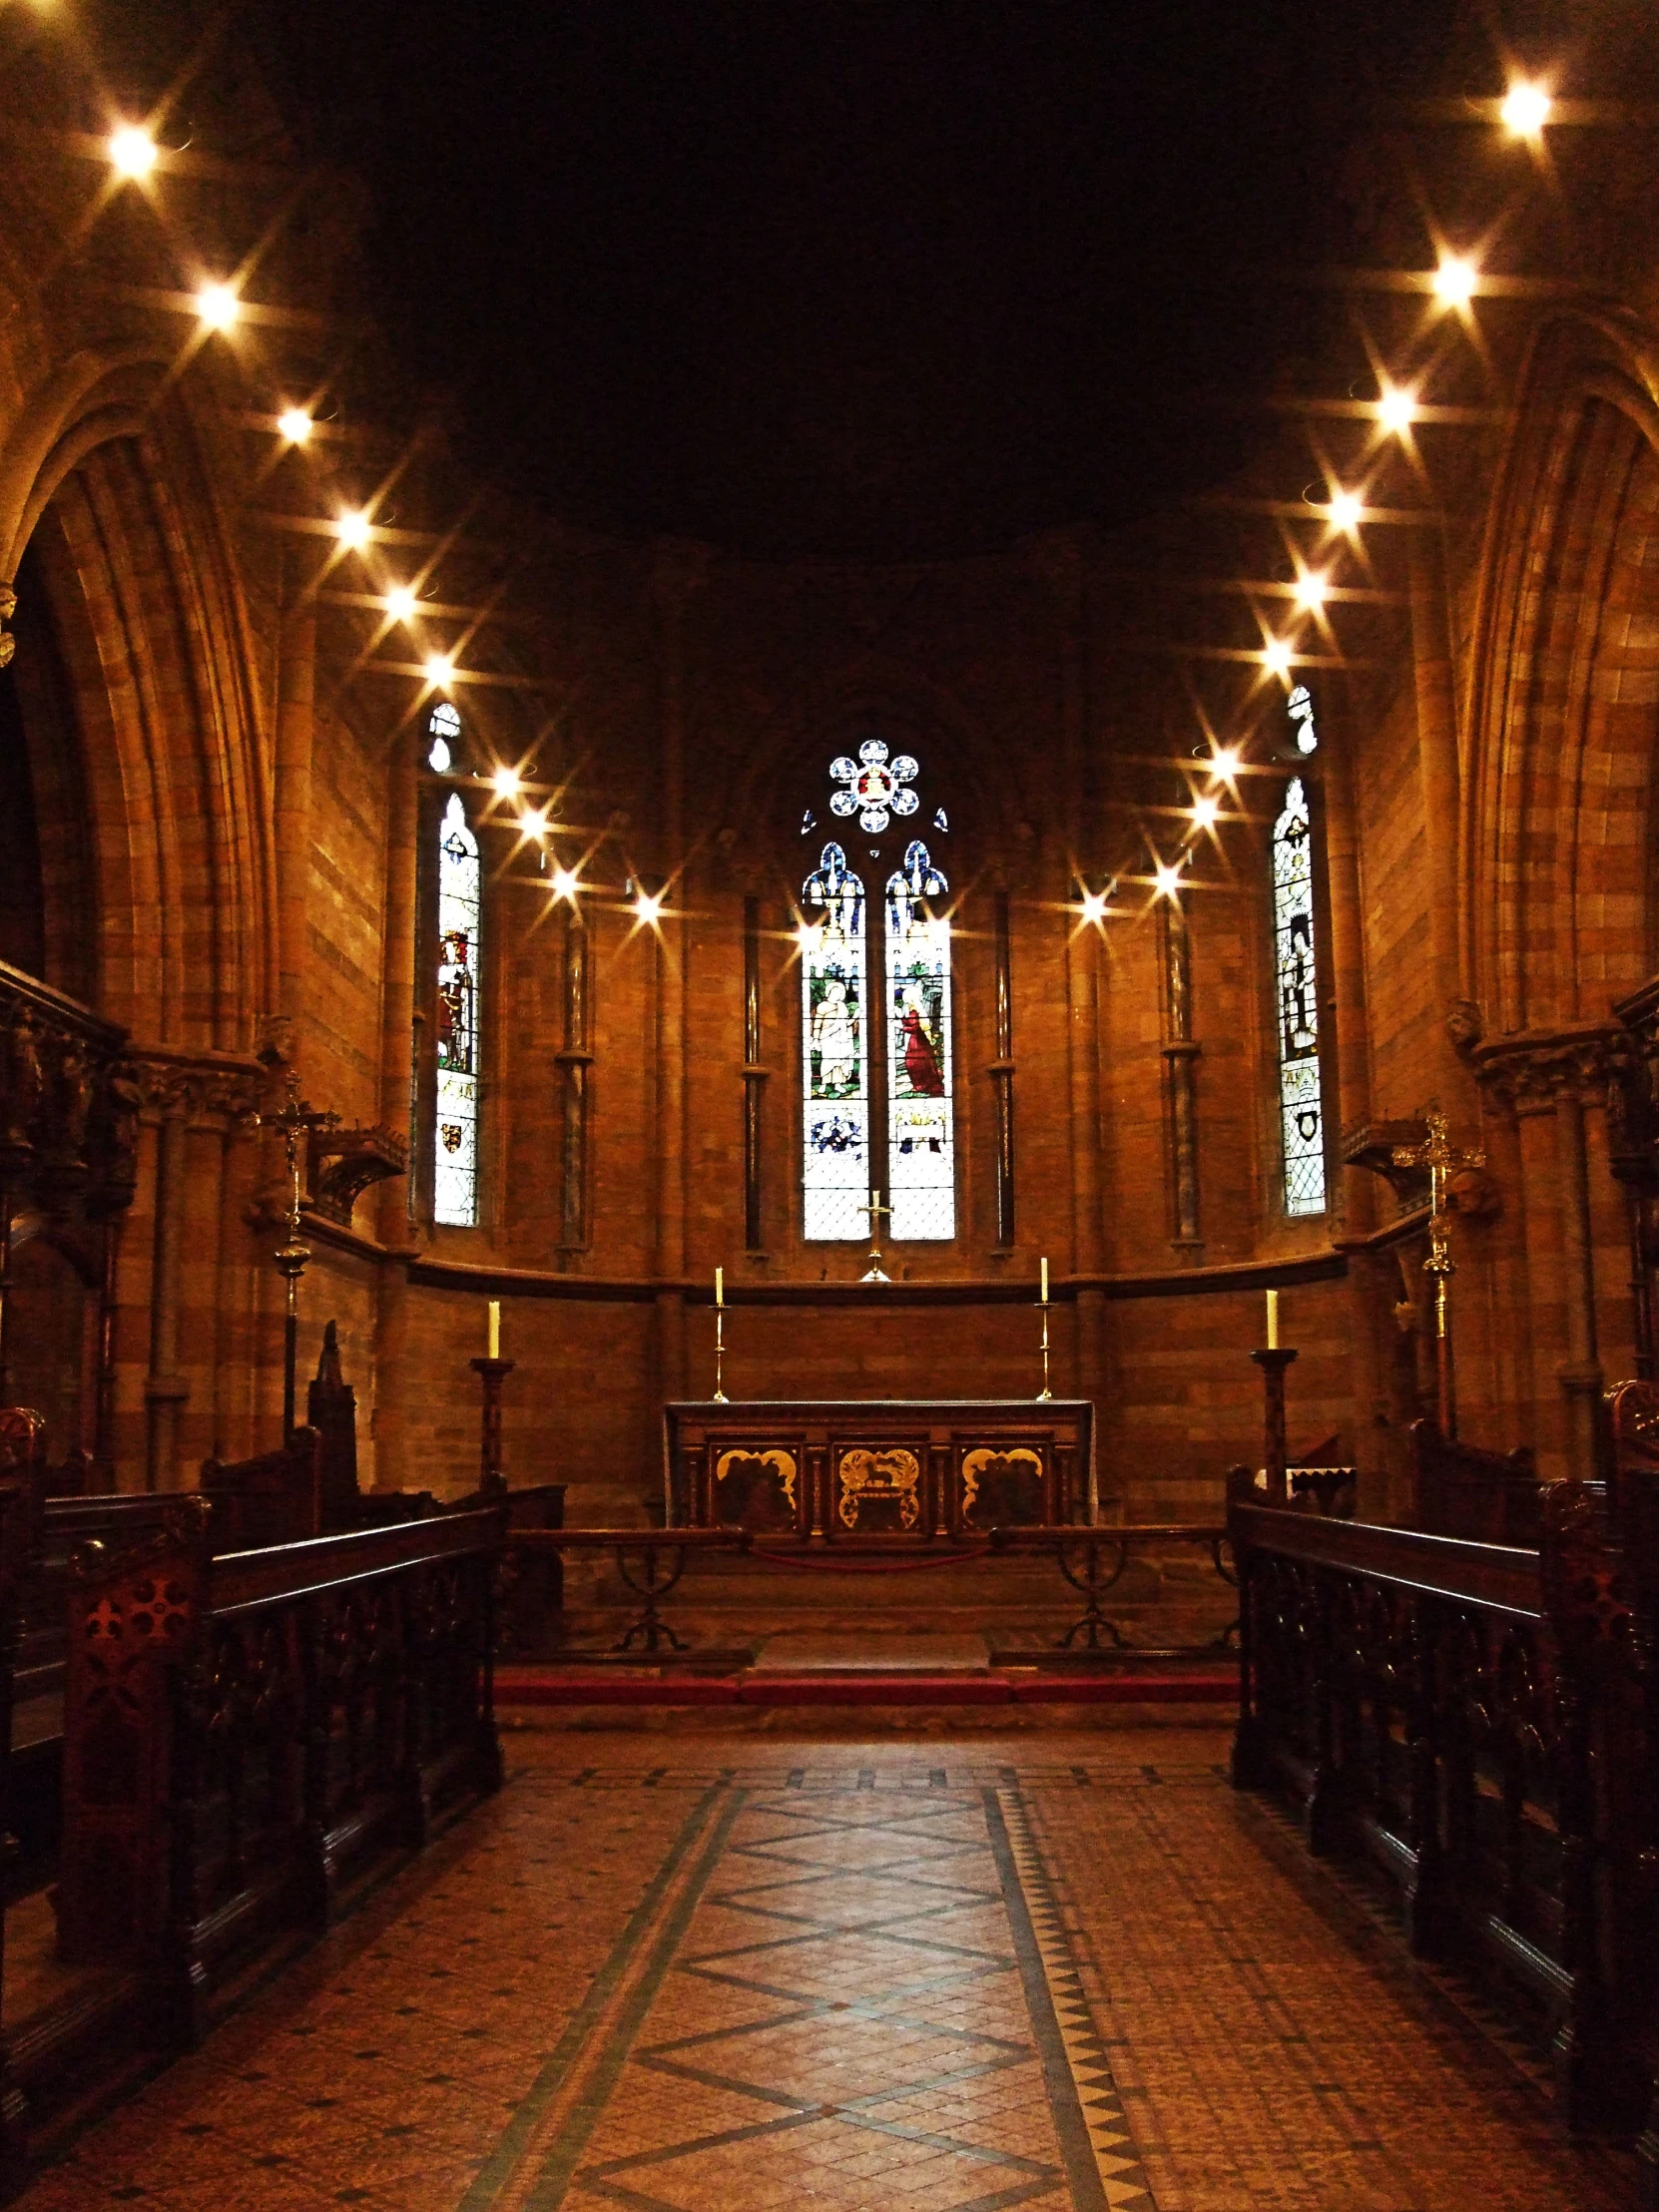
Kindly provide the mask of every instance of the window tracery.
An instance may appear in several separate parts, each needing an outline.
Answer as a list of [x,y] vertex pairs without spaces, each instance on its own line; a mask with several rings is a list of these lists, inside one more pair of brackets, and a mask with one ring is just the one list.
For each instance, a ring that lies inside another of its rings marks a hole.
[[[885,1195],[893,1240],[949,1241],[955,1231],[950,923],[934,906],[948,891],[947,879],[919,838],[910,840],[872,909],[840,843],[829,842],[803,887],[802,965],[804,1234],[808,1241],[856,1241],[868,1236],[871,1184]],[[919,762],[873,738],[830,763],[830,813],[873,836],[918,811]],[[942,807],[932,819],[939,831],[948,828]],[[816,820],[807,810],[804,834]]]

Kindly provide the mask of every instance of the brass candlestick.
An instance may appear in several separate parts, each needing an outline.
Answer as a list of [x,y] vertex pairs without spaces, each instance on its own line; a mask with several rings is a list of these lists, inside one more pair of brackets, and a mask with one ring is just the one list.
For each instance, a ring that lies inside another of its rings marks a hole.
[[1298,1356],[1297,1350],[1273,1348],[1254,1351],[1251,1356],[1264,1373],[1264,1453],[1268,1482],[1268,1498],[1271,1503],[1284,1504],[1288,1502],[1287,1464],[1286,1372]]
[[1043,1384],[1037,1395],[1039,1401],[1051,1399],[1050,1371],[1049,1302],[1045,1297],[1039,1303],[1042,1324],[1041,1329],[1041,1350]]
[[502,1386],[505,1377],[513,1371],[516,1363],[495,1357],[473,1358],[469,1364],[480,1377],[482,1388],[480,1495],[495,1496],[505,1492],[507,1485],[503,1464],[501,1406]]
[[715,1385],[712,1402],[721,1403],[730,1402],[723,1386],[724,1341],[723,1331],[724,1309],[723,1304],[717,1304],[715,1312],[716,1326],[715,1362],[716,1368]]

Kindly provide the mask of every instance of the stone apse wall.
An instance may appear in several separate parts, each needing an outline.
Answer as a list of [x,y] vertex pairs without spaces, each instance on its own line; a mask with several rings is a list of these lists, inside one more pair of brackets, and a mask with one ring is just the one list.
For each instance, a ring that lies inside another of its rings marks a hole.
[[[29,95],[62,149],[0,156],[12,218],[0,275],[0,576],[17,582],[18,700],[40,832],[45,976],[131,1029],[143,1081],[141,1170],[116,1269],[112,1458],[125,1486],[187,1482],[200,1458],[273,1442],[279,1404],[278,1148],[249,1120],[291,1067],[306,1098],[396,1150],[430,1065],[428,892],[420,868],[442,788],[426,771],[424,653],[453,652],[469,760],[517,765],[552,813],[551,858],[582,867],[591,995],[587,1149],[574,1204],[566,1192],[568,907],[486,795],[484,1210],[478,1229],[431,1229],[423,1175],[370,1187],[345,1225],[308,1215],[301,1348],[336,1317],[374,1479],[459,1493],[474,1481],[485,1299],[503,1299],[508,1462],[514,1480],[568,1479],[577,1520],[637,1514],[656,1484],[661,1401],[710,1386],[713,1270],[726,1268],[732,1391],[1012,1394],[1035,1389],[1037,1262],[1053,1271],[1055,1387],[1099,1402],[1102,1494],[1141,1518],[1213,1509],[1226,1465],[1259,1456],[1261,1291],[1281,1285],[1296,1446],[1338,1435],[1378,1510],[1399,1495],[1405,1425],[1427,1405],[1417,1194],[1341,1160],[1345,1137],[1439,1106],[1490,1162],[1455,1225],[1463,1433],[1494,1445],[1536,1441],[1549,1472],[1583,1462],[1593,1389],[1634,1362],[1624,1203],[1608,1172],[1604,1093],[1622,1036],[1609,1008],[1653,969],[1649,801],[1659,683],[1655,331],[1640,310],[1545,318],[1517,372],[1513,427],[1466,466],[1462,526],[1399,532],[1365,665],[1313,670],[1331,1211],[1287,1222],[1278,1177],[1266,832],[1284,784],[1282,683],[1251,676],[1252,771],[1189,890],[1198,1236],[1177,1223],[1167,934],[1149,878],[1202,728],[1175,659],[1136,648],[1120,581],[1125,545],[1062,532],[991,558],[896,567],[746,561],[702,546],[610,543],[519,514],[473,485],[395,404],[385,363],[360,366],[340,427],[291,452],[273,436],[274,400],[315,386],[315,324],[353,285],[348,218],[277,229],[249,282],[267,313],[248,333],[204,340],[172,291],[167,237],[145,201],[119,195],[98,221],[102,281],[44,277],[100,181],[76,139],[87,93],[50,57],[30,61]],[[857,1292],[862,1250],[801,1239],[799,990],[793,903],[828,826],[826,764],[868,730],[917,754],[953,893],[959,1237],[895,1252],[891,1292]],[[272,230],[273,186],[173,176],[169,213],[233,266]],[[1014,1237],[998,1242],[995,1196],[995,912],[1007,900],[1015,1141]],[[745,1240],[744,1071],[762,1096],[760,1247]],[[759,927],[760,1058],[745,1057],[745,904]],[[333,525],[396,480],[395,515],[346,552]],[[413,631],[386,618],[378,595],[413,576],[436,609]],[[13,1326],[60,1329],[64,1298],[21,1286]],[[637,925],[629,885],[664,886],[661,926]],[[1113,882],[1109,917],[1085,922],[1078,897]]]

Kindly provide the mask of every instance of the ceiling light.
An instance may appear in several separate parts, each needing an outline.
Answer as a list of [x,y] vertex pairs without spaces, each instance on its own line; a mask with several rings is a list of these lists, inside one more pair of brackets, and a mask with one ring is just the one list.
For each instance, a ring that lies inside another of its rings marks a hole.
[[1378,404],[1379,419],[1385,429],[1396,435],[1403,434],[1417,418],[1418,409],[1413,393],[1402,387],[1390,385],[1382,391]]
[[344,510],[338,515],[334,526],[337,537],[342,546],[352,549],[359,549],[368,543],[371,533],[371,523],[366,510]]
[[1236,748],[1220,748],[1213,755],[1208,765],[1208,770],[1212,777],[1230,780],[1237,774],[1240,764],[1240,754]]
[[277,419],[277,431],[291,445],[302,446],[309,440],[313,427],[312,418],[301,409],[291,408],[284,411]]
[[441,655],[432,655],[424,662],[424,675],[429,685],[439,688],[447,687],[452,681],[455,674],[454,662],[451,658]]
[[157,146],[148,132],[137,126],[120,127],[111,135],[108,145],[110,161],[121,176],[141,181],[154,169],[158,156]]
[[1295,600],[1298,605],[1309,610],[1323,607],[1328,598],[1331,587],[1326,576],[1322,573],[1307,571],[1298,578],[1295,588]]
[[522,834],[527,838],[539,842],[545,839],[549,830],[549,810],[526,809],[521,813],[518,826]]
[[406,587],[396,587],[386,593],[383,602],[386,613],[395,621],[407,623],[415,613],[417,604],[414,592]]
[[654,925],[660,918],[663,908],[661,898],[641,890],[635,901],[634,910],[640,922]]
[[551,877],[551,887],[556,897],[574,900],[579,888],[579,877],[576,871],[563,866],[554,866]]
[[[498,797],[506,799],[516,796],[521,788],[520,778],[514,769],[503,767],[496,770],[491,779],[492,786]],[[446,664],[449,674],[453,673],[451,662]],[[434,664],[428,662],[428,674]]]
[[1500,108],[1500,117],[1505,127],[1513,136],[1530,138],[1538,136],[1549,117],[1553,104],[1550,96],[1540,85],[1519,81],[1511,86]]
[[1200,828],[1208,830],[1214,828],[1220,816],[1220,802],[1212,797],[1205,796],[1197,799],[1192,808],[1192,815],[1195,822]]
[[196,295],[196,309],[203,323],[211,328],[223,331],[230,329],[238,319],[241,309],[240,302],[234,289],[226,283],[213,282],[202,284]]
[[1475,265],[1467,258],[1448,254],[1442,257],[1432,281],[1434,295],[1448,305],[1461,307],[1467,305],[1473,296],[1477,275]]
[[1273,639],[1265,645],[1263,656],[1265,666],[1273,673],[1283,678],[1289,675],[1292,664],[1292,647],[1285,640]]
[[1341,490],[1333,494],[1329,504],[1330,519],[1334,525],[1345,530],[1353,530],[1362,519],[1365,511],[1360,498],[1352,492]]
[[1181,869],[1179,863],[1172,865],[1159,863],[1156,870],[1156,888],[1159,895],[1168,897],[1173,896],[1179,891],[1181,884]]
[[1084,890],[1081,900],[1081,913],[1085,922],[1100,924],[1104,919],[1108,910],[1107,894],[1103,892],[1095,892]]

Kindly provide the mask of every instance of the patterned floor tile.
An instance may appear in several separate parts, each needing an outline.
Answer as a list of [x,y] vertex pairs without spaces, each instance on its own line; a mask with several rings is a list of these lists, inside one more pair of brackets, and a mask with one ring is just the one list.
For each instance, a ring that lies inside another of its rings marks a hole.
[[1627,2201],[1629,2162],[1559,2141],[1534,2066],[1453,1977],[1423,1973],[1362,1895],[1314,1868],[1271,1813],[1225,1786],[1222,1738],[1185,1729],[866,1745],[699,1734],[676,1765],[662,1740],[529,1733],[514,1740],[511,1785],[191,2056],[79,2141],[21,2199],[23,2212],[311,2212],[347,2204],[369,2212],[1613,2212]]

